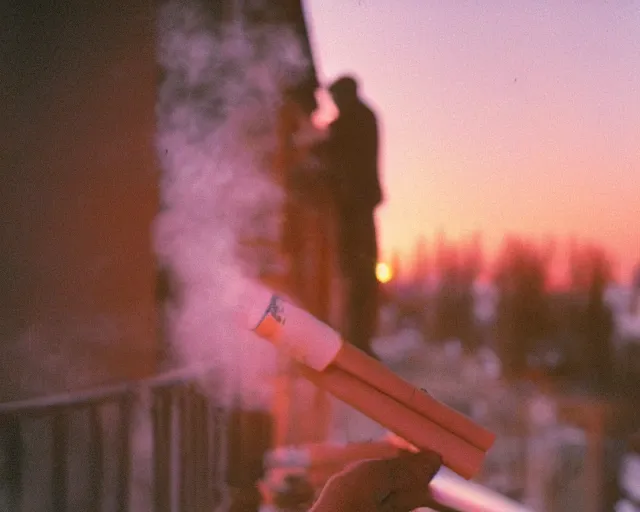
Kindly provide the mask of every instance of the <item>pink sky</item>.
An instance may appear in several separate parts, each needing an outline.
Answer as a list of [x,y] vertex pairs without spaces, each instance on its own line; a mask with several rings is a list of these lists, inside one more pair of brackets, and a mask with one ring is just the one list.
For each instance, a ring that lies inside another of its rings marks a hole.
[[452,239],[481,230],[489,253],[508,232],[537,237],[571,235],[599,242],[614,255],[623,279],[640,256],[640,16],[640,1],[628,0],[610,2],[577,0],[525,2],[443,2],[432,0],[309,0],[305,2],[320,80],[329,81],[345,71],[360,77],[364,95],[380,116],[383,139],[382,174],[388,200],[378,213],[381,248],[386,257],[395,250],[408,254],[420,234],[433,241],[440,228]]

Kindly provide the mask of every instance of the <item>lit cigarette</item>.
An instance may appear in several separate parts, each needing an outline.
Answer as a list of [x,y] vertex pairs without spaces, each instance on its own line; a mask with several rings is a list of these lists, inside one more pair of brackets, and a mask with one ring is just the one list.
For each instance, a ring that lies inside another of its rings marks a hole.
[[299,365],[300,373],[307,379],[318,386],[327,390],[337,398],[359,410],[363,414],[407,440],[422,450],[430,450],[438,453],[442,456],[443,464],[464,478],[472,479],[480,470],[486,453],[402,404],[335,366],[328,367],[325,371],[319,372],[303,365]]
[[294,359],[316,370],[321,371],[328,367],[334,360],[341,349],[343,344],[341,337],[331,328],[303,310],[292,305],[277,295],[271,295],[267,306],[259,320],[252,322],[254,332],[263,338],[271,342],[277,347],[284,351]]
[[495,434],[483,428],[465,416],[435,399],[423,391],[418,389],[395,374],[382,364],[351,345],[345,343],[334,360],[333,364],[339,367],[418,413],[435,422],[443,428],[468,442],[483,451],[487,451],[493,444],[495,440]]
[[299,362],[300,373],[313,383],[323,388],[419,448],[435,451],[442,456],[444,464],[464,478],[470,479],[479,471],[485,456],[485,452],[493,443],[494,435],[455,410],[449,408],[395,375],[388,369],[354,347],[345,343],[335,331],[309,314],[276,296],[270,295],[261,315],[250,323],[256,333],[287,352],[291,357]]

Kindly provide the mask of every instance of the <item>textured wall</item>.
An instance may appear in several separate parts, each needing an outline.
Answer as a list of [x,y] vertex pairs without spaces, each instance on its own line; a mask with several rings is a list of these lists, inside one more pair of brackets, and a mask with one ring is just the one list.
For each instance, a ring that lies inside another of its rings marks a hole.
[[157,172],[153,145],[156,68],[154,50],[154,3],[149,0],[104,2],[34,2],[4,1],[1,16],[0,84],[3,104],[0,145],[0,370],[3,375],[0,398],[7,399],[145,374],[153,370],[155,358],[155,265],[151,250],[150,226],[157,207]]

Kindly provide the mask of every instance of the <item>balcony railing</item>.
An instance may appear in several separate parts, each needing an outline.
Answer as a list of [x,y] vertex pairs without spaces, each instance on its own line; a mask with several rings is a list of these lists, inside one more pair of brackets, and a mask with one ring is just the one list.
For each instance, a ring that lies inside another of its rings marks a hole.
[[181,511],[212,511],[229,499],[228,481],[221,487],[217,483],[234,477],[222,463],[229,454],[228,432],[237,421],[232,413],[219,406],[199,389],[194,372],[164,376],[140,382],[67,395],[0,404],[0,435],[4,457],[3,473],[14,477],[5,480],[5,507],[8,511],[30,509],[59,512],[75,510],[116,511],[140,510],[139,506],[158,512]]
[[[260,500],[256,485],[262,475],[263,457],[272,441],[268,413],[226,410],[198,385],[202,378],[193,372],[182,372],[138,382],[67,395],[0,404],[0,449],[4,456],[0,461],[5,497],[1,508],[8,511],[31,510],[62,512],[75,510],[116,511],[152,510],[156,512],[231,510],[256,510]],[[493,511],[526,510],[481,487],[443,473],[435,479],[432,486],[441,511]]]

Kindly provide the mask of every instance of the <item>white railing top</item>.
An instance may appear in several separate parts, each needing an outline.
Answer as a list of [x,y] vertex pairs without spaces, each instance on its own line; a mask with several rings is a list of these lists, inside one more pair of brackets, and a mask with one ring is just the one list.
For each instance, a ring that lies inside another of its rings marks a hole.
[[64,393],[15,401],[0,403],[0,415],[23,413],[34,415],[46,413],[48,410],[67,407],[77,407],[110,400],[114,400],[136,391],[174,385],[186,384],[198,378],[213,372],[212,368],[198,366],[169,371],[150,378],[125,382],[119,384],[102,386],[85,390],[76,390]]

